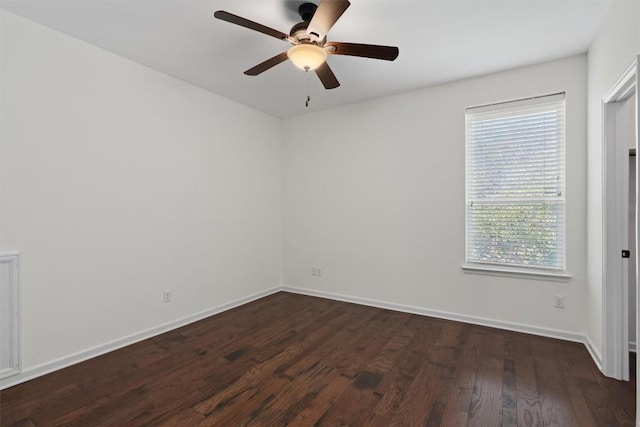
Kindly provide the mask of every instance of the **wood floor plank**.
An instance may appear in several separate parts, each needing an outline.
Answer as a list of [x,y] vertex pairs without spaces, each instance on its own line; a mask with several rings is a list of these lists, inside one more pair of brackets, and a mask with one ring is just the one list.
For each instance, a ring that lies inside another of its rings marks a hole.
[[[287,364],[281,366],[277,371],[291,377],[295,377],[306,371],[321,360],[324,360],[343,346],[353,338],[354,331],[358,330],[372,318],[376,312],[369,310],[368,314],[363,311],[354,322],[353,313],[345,313],[339,316],[334,316],[329,320],[319,322],[320,324],[301,331],[302,341],[308,343],[307,350],[301,353]],[[313,344],[319,342],[324,344],[319,347]]]
[[515,360],[511,359],[505,359],[504,362],[502,406],[502,427],[517,427],[517,408],[516,385]]
[[480,356],[484,339],[483,335],[478,331],[467,327],[463,327],[459,335],[459,339],[454,352],[456,373],[452,383],[452,389],[445,407],[442,419],[442,425],[452,427],[466,425],[468,420],[468,410],[471,403],[477,370],[477,366]]
[[[561,369],[558,363],[553,343],[553,340],[545,340],[535,337],[530,340],[535,344],[536,350],[534,356],[536,379],[541,410],[543,421],[545,426],[560,426],[565,427],[576,426],[580,426],[572,404],[568,390],[564,381]],[[558,399],[558,396],[563,396],[565,399]]]
[[364,367],[373,357],[377,355],[392,338],[394,333],[407,321],[410,315],[404,313],[401,317],[385,309],[375,316],[365,325],[355,330],[351,344],[342,348],[342,352],[333,352],[328,358],[326,363],[341,371],[342,375],[355,379],[361,372]]
[[557,340],[331,300],[282,292],[5,390],[0,391],[0,426],[173,426],[321,426],[325,425],[458,427],[465,426],[581,426],[632,426],[635,418],[635,368],[630,382],[614,381],[601,375],[583,345]]
[[406,391],[395,415],[392,419],[390,426],[414,426],[425,425],[428,419],[428,415],[437,395],[439,385],[435,379],[437,376],[437,368],[432,364],[426,361],[420,365],[420,368]]
[[23,419],[19,421],[10,425],[9,427],[36,427],[36,424],[30,419]]
[[255,366],[244,374],[236,381],[231,384],[222,391],[204,399],[193,407],[196,411],[208,417],[213,412],[230,404],[235,399],[243,394],[250,393],[256,384],[271,376],[280,366],[305,349],[298,344],[286,348],[275,356],[264,362]]
[[[371,415],[369,408],[378,405],[384,396],[384,388],[379,387],[386,374],[390,372],[398,357],[411,341],[414,333],[404,326],[412,315],[401,316],[393,315],[382,322],[386,325],[377,335],[378,343],[368,343],[368,351],[357,351],[358,358],[351,358],[351,365],[341,368],[348,378],[353,369],[359,370],[359,372],[340,396],[329,411],[328,410],[316,424],[321,425],[332,425],[338,423],[346,425],[363,425]],[[372,327],[378,328],[376,324],[371,322]],[[384,346],[380,348],[379,344],[385,342]],[[354,406],[360,410],[353,410]]]
[[503,415],[502,411],[503,407],[504,343],[504,335],[494,331],[486,331],[485,336],[485,345],[482,350],[478,363],[478,367],[474,384],[472,397],[469,408],[468,426],[474,426],[483,427],[489,425],[493,425],[498,426],[503,424]]
[[257,384],[247,384],[227,401],[223,401],[223,406],[218,406],[206,416],[206,418],[197,425],[198,427],[221,426],[234,426],[245,425],[245,421],[250,420],[259,415],[265,406],[272,402],[276,393],[280,390],[287,387],[290,380],[280,376],[272,375],[268,381],[264,381]]
[[413,316],[407,325],[416,329],[413,341],[414,346],[406,359],[401,361],[400,372],[402,376],[411,380],[406,387],[404,381],[399,381],[403,386],[403,392],[397,410],[391,415],[389,425],[399,426],[408,425],[424,425],[429,422],[429,415],[440,393],[440,388],[444,386],[440,381],[442,370],[449,368],[443,362],[443,347],[430,343],[436,343],[440,338],[447,322],[439,320],[423,325],[419,316]]
[[303,409],[306,405],[311,403],[317,397],[321,390],[327,386],[329,382],[336,378],[338,374],[334,369],[321,363],[318,363],[302,374],[294,378],[286,378],[289,382],[274,393],[273,397],[270,401],[251,413],[245,418],[241,424],[252,425],[264,425],[275,419],[289,417]]
[[201,414],[194,410],[188,405],[170,413],[166,413],[144,426],[145,427],[192,427],[203,421],[206,418]]
[[317,425],[317,421],[332,407],[337,398],[343,394],[346,389],[350,384],[350,380],[343,376],[338,375],[331,380],[327,385],[318,392],[311,396],[312,400],[307,399],[302,408],[295,408],[295,411],[289,412],[284,412],[281,416],[276,418],[275,425],[306,426],[313,426]]
[[558,357],[558,363],[576,415],[578,424],[582,427],[597,427],[592,409],[584,395],[580,383],[581,378],[579,369],[573,369],[575,359],[570,348],[566,348],[561,350],[561,357]]
[[530,340],[529,336],[523,334],[511,335],[510,343],[513,349],[513,356],[515,365],[516,377],[516,383],[517,415],[520,425],[524,427],[543,427],[544,425],[540,403]]
[[415,350],[423,345],[416,338],[416,330],[404,324],[396,335],[387,344],[380,354],[369,363],[368,370],[383,374],[382,378],[376,389],[380,398],[373,411],[363,424],[370,426],[388,426],[395,413],[404,394],[412,379],[411,375],[402,374],[400,367],[405,365],[410,355],[415,354]]

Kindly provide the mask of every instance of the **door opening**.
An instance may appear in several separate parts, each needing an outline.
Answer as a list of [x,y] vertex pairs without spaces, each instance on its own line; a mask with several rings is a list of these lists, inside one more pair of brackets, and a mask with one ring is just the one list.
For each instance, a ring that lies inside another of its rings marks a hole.
[[[630,241],[637,243],[637,211],[638,197],[630,197],[630,171],[637,172],[637,156],[632,157],[634,167],[630,168],[629,152],[632,139],[634,148],[637,147],[638,133],[638,62],[637,58],[611,89],[603,99],[603,278],[603,329],[602,370],[605,375],[618,379],[629,380],[629,344],[639,340],[630,338],[630,333],[637,337],[637,292],[634,297],[636,304],[629,304],[630,291],[629,280],[637,277],[638,251],[630,253],[634,260],[631,264],[622,251],[629,250]],[[629,199],[635,200],[633,212],[630,216]],[[637,173],[632,191],[637,195]],[[629,232],[630,228],[635,230],[630,239]],[[630,318],[636,327],[630,327]],[[629,221],[633,221],[634,228],[629,226]],[[628,269],[633,268],[633,275]]]

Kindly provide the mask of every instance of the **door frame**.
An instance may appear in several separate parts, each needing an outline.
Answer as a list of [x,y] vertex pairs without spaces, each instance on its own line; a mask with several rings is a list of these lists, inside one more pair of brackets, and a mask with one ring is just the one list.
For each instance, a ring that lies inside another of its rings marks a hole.
[[[628,282],[627,277],[629,263],[620,256],[628,241],[628,159],[629,147],[627,138],[616,137],[619,117],[617,113],[620,103],[628,99],[635,93],[636,97],[636,123],[635,130],[636,146],[640,148],[638,144],[638,101],[639,55],[602,99],[603,147],[603,292],[603,314],[602,337],[603,341],[602,368],[604,374],[617,379],[629,380],[628,333]],[[636,266],[638,261],[638,254],[632,254],[636,259]],[[636,231],[638,223],[636,213]],[[638,315],[635,321],[638,325]]]

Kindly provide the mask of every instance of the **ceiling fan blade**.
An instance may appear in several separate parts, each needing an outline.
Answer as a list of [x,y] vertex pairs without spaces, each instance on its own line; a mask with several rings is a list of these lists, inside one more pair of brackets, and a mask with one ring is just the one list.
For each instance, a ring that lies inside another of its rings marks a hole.
[[400,53],[398,47],[365,44],[334,42],[327,42],[324,47],[332,47],[335,49],[327,49],[327,53],[331,54],[355,56],[392,61],[396,59]]
[[219,10],[214,13],[215,18],[248,28],[261,33],[283,40],[287,40],[290,36],[279,31],[255,22],[230,13],[222,10]]
[[287,50],[257,65],[252,68],[245,71],[244,74],[251,76],[256,76],[269,69],[283,62],[288,59]]
[[315,69],[317,75],[326,89],[331,89],[336,88],[340,86],[339,82],[326,61],[321,65]]
[[350,5],[349,0],[321,0],[307,28],[307,33],[316,35],[321,41],[344,12]]

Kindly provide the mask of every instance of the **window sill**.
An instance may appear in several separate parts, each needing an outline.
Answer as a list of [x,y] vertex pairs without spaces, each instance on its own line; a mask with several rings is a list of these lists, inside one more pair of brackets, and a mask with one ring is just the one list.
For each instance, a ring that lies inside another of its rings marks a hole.
[[569,273],[565,273],[546,271],[538,271],[504,267],[484,265],[474,264],[466,264],[462,266],[464,273],[469,274],[475,274],[495,276],[501,276],[522,278],[547,281],[568,282],[572,277]]

